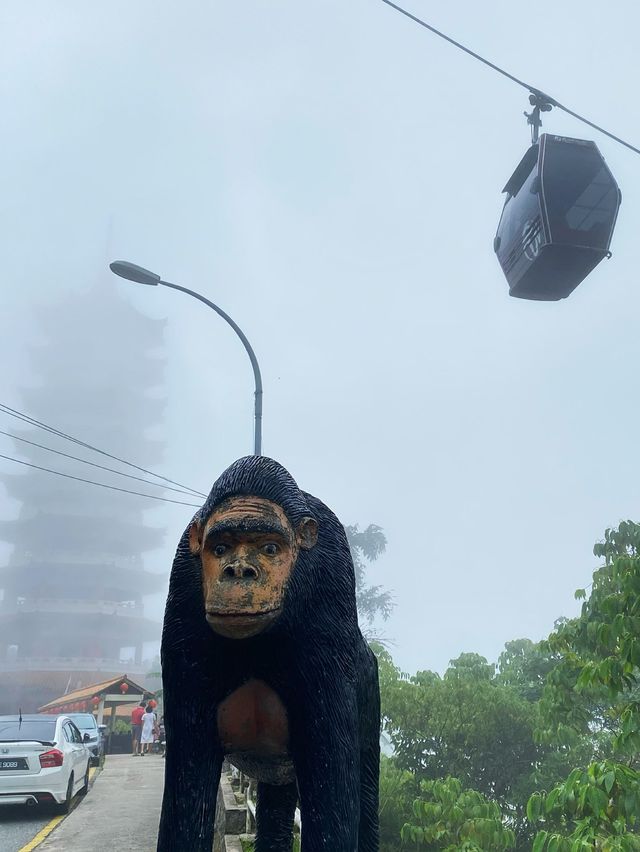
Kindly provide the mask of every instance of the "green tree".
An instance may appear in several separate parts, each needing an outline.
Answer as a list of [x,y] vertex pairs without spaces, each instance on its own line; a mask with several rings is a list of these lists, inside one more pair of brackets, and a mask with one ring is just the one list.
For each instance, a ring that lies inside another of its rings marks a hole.
[[514,831],[505,827],[499,806],[475,790],[465,789],[457,778],[448,777],[442,780],[426,781],[421,784],[422,796],[413,803],[413,819],[402,827],[402,840],[418,849],[455,851],[464,850],[471,852],[496,852],[515,848],[516,842]]
[[361,622],[366,622],[367,626],[365,633],[370,640],[379,639],[373,627],[374,622],[379,615],[384,620],[388,619],[394,607],[392,595],[390,591],[385,591],[381,585],[367,585],[366,580],[366,566],[377,559],[386,549],[387,540],[381,527],[371,524],[364,530],[360,530],[358,524],[345,527],[354,565],[356,582],[356,603]]
[[463,655],[452,663],[443,678],[432,672],[419,672],[413,677],[402,676],[387,653],[379,659],[382,706],[385,727],[391,739],[399,766],[415,774],[418,778],[434,780],[450,775],[460,778],[463,784],[505,803],[510,803],[515,785],[532,771],[543,751],[533,740],[537,719],[535,708],[512,690],[495,682],[486,659],[477,655]]
[[637,838],[640,813],[640,777],[637,772],[640,743],[640,685],[638,681],[640,662],[640,526],[628,520],[615,529],[606,529],[604,540],[594,545],[594,555],[604,559],[604,564],[595,571],[590,594],[578,589],[575,596],[584,600],[580,616],[559,625],[545,644],[558,660],[547,678],[541,703],[544,723],[540,731],[540,739],[564,744],[575,754],[575,740],[590,743],[592,759],[585,769],[575,768],[564,783],[554,787],[548,795],[535,795],[529,801],[529,815],[534,822],[542,819],[547,822],[536,837],[534,850],[595,849],[619,850],[640,848]]
[[583,589],[576,591],[576,597],[585,599],[580,616],[563,624],[548,638],[548,647],[560,659],[549,676],[544,694],[544,707],[549,724],[544,734],[550,737],[554,732],[560,739],[574,731],[599,735],[600,745],[610,742],[618,754],[631,756],[640,749],[640,692],[638,678],[640,662],[640,526],[629,521],[621,523],[617,529],[606,529],[605,540],[594,545],[594,554],[604,559],[604,564],[594,572],[590,596]]
[[419,792],[419,784],[411,773],[398,768],[394,760],[383,755],[381,758],[380,773],[379,810],[380,826],[380,852],[397,852],[400,841],[402,828],[412,811],[412,805]]
[[528,802],[527,814],[532,823],[541,826],[533,842],[533,852],[578,852],[590,850],[607,850],[611,852],[625,852],[629,850],[640,850],[640,837],[637,833],[640,813],[640,775],[637,771],[613,761],[602,761],[590,765],[586,770],[574,769],[565,782],[556,786],[547,794],[534,794]]
[[487,662],[486,658],[476,653],[463,653],[458,658],[451,660],[444,676],[448,680],[464,680],[468,682],[483,682],[487,683],[493,680],[495,673],[495,666]]
[[541,697],[546,678],[558,660],[558,655],[553,653],[542,643],[535,643],[526,638],[509,641],[505,645],[505,649],[501,654],[498,661],[498,673],[496,677],[497,682],[505,686],[513,688],[517,693],[530,702],[537,702]]
[[[547,677],[557,664],[560,656],[550,650],[545,642],[536,643],[524,638],[505,643],[505,649],[499,658],[496,682],[511,689],[522,698],[536,706],[536,718],[540,721],[540,703]],[[574,731],[568,740],[559,741],[553,737],[545,739],[540,737],[541,722],[538,721],[534,736],[544,744],[540,751],[540,756],[531,773],[520,786],[517,795],[524,802],[533,789],[549,789],[565,778],[576,765],[586,765],[594,756],[594,743],[589,732],[579,734]],[[565,619],[555,624],[567,623]]]

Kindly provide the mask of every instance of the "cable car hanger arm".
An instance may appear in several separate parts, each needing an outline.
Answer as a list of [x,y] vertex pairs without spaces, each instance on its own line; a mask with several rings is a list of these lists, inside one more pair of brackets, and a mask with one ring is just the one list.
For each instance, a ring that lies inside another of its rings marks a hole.
[[[385,4],[416,23],[494,70],[513,82],[528,90],[530,94],[551,107],[556,107],[636,153],[640,155],[640,149],[565,106],[535,87],[528,84],[460,43],[390,0],[380,0]],[[535,119],[528,122],[533,125]],[[546,111],[543,107],[542,111]]]

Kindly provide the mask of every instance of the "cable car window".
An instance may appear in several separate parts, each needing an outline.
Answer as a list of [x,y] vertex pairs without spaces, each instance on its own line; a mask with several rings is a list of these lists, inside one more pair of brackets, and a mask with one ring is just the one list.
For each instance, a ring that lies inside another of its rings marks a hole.
[[514,242],[520,247],[525,233],[530,229],[531,223],[537,220],[539,216],[539,204],[537,191],[538,179],[537,165],[534,161],[532,169],[514,196],[509,197],[505,203],[498,229],[502,247],[511,247]]
[[546,147],[543,171],[544,178],[544,193],[553,241],[607,250],[613,219],[618,204],[618,194],[617,187],[595,147],[566,143],[552,143]]

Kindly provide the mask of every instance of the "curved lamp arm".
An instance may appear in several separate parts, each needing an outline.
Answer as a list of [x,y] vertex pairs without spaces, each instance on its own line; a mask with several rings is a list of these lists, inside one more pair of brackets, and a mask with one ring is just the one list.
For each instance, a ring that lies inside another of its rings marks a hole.
[[218,306],[200,294],[187,288],[162,280],[159,275],[145,268],[127,261],[114,261],[109,264],[111,271],[120,277],[139,283],[152,286],[162,285],[186,293],[210,307],[230,325],[240,339],[250,359],[253,370],[255,383],[255,401],[254,405],[255,417],[254,444],[254,454],[259,456],[262,452],[262,402],[263,390],[260,370],[256,356],[245,334],[230,316]]
[[164,286],[187,293],[205,304],[212,309],[230,325],[241,340],[250,359],[253,370],[255,383],[255,404],[254,455],[262,455],[262,402],[263,390],[261,374],[258,362],[253,349],[245,334],[233,319],[217,305],[197,292],[161,279],[157,283]]

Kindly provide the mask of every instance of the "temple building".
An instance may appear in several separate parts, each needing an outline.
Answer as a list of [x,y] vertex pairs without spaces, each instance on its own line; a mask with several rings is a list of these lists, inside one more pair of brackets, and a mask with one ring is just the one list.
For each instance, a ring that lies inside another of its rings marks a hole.
[[[0,474],[7,496],[13,500],[14,511],[2,510],[0,537],[13,547],[7,565],[0,567],[0,713],[30,712],[59,695],[120,674],[124,669],[139,682],[150,670],[160,636],[160,624],[145,617],[143,597],[164,589],[168,567],[160,574],[147,569],[143,559],[163,544],[164,530],[147,525],[144,514],[161,503],[15,464],[15,471]],[[134,464],[154,470],[162,461],[162,442],[157,437],[165,403],[162,396],[163,366],[162,350],[164,321],[146,317],[120,298],[111,280],[100,286],[74,294],[36,314],[36,331],[41,337],[30,349],[32,382],[21,390],[21,412]],[[130,490],[163,496],[164,490],[44,451],[38,444],[149,480],[150,476],[37,427],[1,413],[2,429],[14,434],[12,456],[36,465]]]

